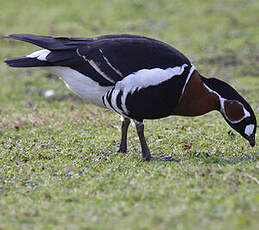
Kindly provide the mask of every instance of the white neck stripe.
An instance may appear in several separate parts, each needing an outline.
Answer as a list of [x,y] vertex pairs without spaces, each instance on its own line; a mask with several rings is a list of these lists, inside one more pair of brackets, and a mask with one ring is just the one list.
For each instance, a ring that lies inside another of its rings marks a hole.
[[219,99],[220,103],[220,111],[229,122],[233,124],[241,122],[245,118],[250,116],[250,114],[239,101],[235,101],[241,105],[245,114],[240,120],[232,121],[228,118],[225,112],[224,106],[224,102],[228,100],[222,97],[215,91],[211,89],[204,83],[203,84],[207,89],[208,91],[217,95]]
[[[192,74],[195,69],[196,68],[192,65],[191,69],[190,70],[186,80],[182,91],[181,96],[182,97],[183,94],[185,90],[186,86],[188,83]],[[181,101],[181,97],[180,99]]]

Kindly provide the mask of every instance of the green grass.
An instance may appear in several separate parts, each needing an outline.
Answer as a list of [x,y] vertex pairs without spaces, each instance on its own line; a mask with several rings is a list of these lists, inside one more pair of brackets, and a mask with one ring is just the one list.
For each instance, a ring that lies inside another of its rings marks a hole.
[[[120,135],[120,122],[117,114],[83,103],[68,90],[61,81],[55,78],[47,78],[48,74],[42,70],[18,70],[7,67],[3,62],[3,58],[27,54],[38,48],[24,43],[0,39],[0,229],[255,229],[259,228],[259,167],[258,160],[259,152],[258,145],[252,149],[247,142],[237,134],[227,134],[230,129],[219,113],[213,112],[201,117],[191,118],[175,117],[145,122],[145,130],[150,149],[154,155],[171,155],[177,160],[173,162],[143,162],[140,157],[140,146],[134,127],[129,128],[129,154],[117,154]],[[259,64],[258,57],[259,32],[257,28],[259,5],[258,1],[230,0],[226,1],[178,0],[141,0],[122,1],[44,0],[40,1],[24,0],[1,0],[0,34],[23,33],[48,34],[58,36],[92,36],[109,33],[132,33],[150,36],[167,42],[179,49],[189,57],[200,72],[206,76],[217,76],[233,85],[250,103],[259,118]],[[44,92],[51,89],[55,91],[55,96],[45,97]]]

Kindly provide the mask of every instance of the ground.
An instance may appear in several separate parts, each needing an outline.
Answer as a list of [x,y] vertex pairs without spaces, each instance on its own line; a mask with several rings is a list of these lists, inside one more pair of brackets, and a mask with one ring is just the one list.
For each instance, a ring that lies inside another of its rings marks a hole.
[[[176,160],[172,162],[143,162],[140,157],[140,146],[134,127],[129,128],[129,154],[117,154],[120,135],[120,117],[116,114],[84,103],[70,92],[61,81],[43,70],[33,69],[11,69],[3,63],[3,58],[24,55],[38,49],[32,45],[0,38],[0,229],[255,229],[259,229],[259,164],[258,133],[256,137],[257,145],[253,148],[240,136],[228,126],[219,113],[215,112],[196,118],[170,117],[161,120],[145,121],[146,136],[152,153],[156,155],[172,155]],[[159,0],[133,0],[129,1],[113,0],[108,1],[52,0],[33,1],[27,0],[1,0],[0,29],[1,35],[16,33],[28,33],[59,36],[92,36],[110,33],[129,33],[145,35],[167,42],[180,50],[191,59],[196,67],[202,75],[217,77],[231,84],[247,99],[259,118],[259,30],[255,28],[259,20],[259,2],[255,0],[212,0],[208,1],[196,0]]]

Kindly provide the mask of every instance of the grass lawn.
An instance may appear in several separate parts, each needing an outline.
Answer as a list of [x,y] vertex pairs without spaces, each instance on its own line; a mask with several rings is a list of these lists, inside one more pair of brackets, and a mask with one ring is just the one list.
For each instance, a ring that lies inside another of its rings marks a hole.
[[[140,157],[140,146],[134,127],[129,128],[129,154],[117,154],[120,135],[120,117],[116,114],[84,103],[67,89],[61,81],[40,69],[12,69],[3,63],[4,58],[28,54],[38,48],[25,43],[0,39],[0,229],[173,229],[259,229],[259,138],[257,133],[257,145],[252,149],[246,140],[230,129],[219,113],[213,112],[203,116],[194,118],[174,117],[145,122],[146,137],[153,155],[171,155],[177,160],[172,162],[143,162]],[[59,36],[93,36],[110,33],[131,33],[149,36],[165,41],[177,48],[190,57],[197,69],[205,76],[215,76],[229,82],[248,100],[259,119],[259,32],[258,28],[259,14],[259,2],[255,0],[185,0],[127,0],[94,1],[86,0],[43,0],[39,1],[25,0],[1,0],[0,27],[0,35],[15,33],[29,33]],[[54,95],[46,96],[49,90],[54,90]]]

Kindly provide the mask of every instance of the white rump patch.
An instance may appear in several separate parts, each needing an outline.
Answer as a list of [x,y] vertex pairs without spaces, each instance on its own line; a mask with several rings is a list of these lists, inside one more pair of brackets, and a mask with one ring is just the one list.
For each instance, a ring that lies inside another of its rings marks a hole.
[[249,125],[247,125],[245,129],[245,134],[249,136],[253,133],[255,125],[251,124]]
[[46,49],[42,49],[42,50],[37,51],[30,54],[25,57],[34,58],[36,58],[41,61],[47,61],[46,56],[47,58],[48,53],[49,55],[51,51],[50,51]]

